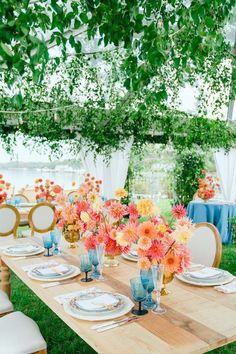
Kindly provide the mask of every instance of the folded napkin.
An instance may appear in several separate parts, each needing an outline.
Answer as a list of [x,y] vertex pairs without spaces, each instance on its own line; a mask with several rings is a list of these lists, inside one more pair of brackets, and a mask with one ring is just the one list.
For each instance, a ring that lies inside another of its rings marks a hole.
[[12,246],[7,247],[10,248],[14,251],[17,252],[15,251],[28,252],[32,252],[36,250],[37,248],[38,250],[38,246],[29,244],[25,244],[24,246],[23,244],[19,246],[18,245]]
[[42,275],[51,275],[52,273],[55,274],[63,274],[68,271],[68,267],[62,264],[58,265],[51,265],[47,267],[43,268],[37,270],[38,273]]
[[98,296],[94,298],[84,300],[80,300],[76,301],[77,305],[82,309],[96,310],[107,308],[115,306],[118,302],[118,299],[116,298],[111,294],[103,294],[100,296]]
[[222,292],[227,294],[234,293],[236,292],[236,280],[234,280],[234,281],[225,285],[222,285],[214,287],[217,291]]
[[69,293],[64,294],[54,297],[55,300],[62,305],[67,302],[69,301],[76,296],[81,295],[88,294],[86,293],[98,291],[98,289],[94,287],[92,287],[85,290],[82,290]]
[[24,266],[22,268],[25,272],[29,272],[30,271],[36,267],[43,266],[58,266],[58,263],[54,261],[52,261],[48,262],[40,263],[36,264],[32,264]]
[[206,267],[200,270],[187,272],[184,274],[189,275],[194,278],[201,279],[214,277],[222,273],[222,270],[219,270],[208,267]]

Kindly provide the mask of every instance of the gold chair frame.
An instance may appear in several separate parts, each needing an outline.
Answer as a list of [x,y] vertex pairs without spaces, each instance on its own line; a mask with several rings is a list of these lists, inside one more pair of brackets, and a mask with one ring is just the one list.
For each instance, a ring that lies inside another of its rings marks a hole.
[[210,228],[213,233],[215,237],[216,245],[216,251],[214,260],[212,266],[218,268],[220,264],[222,255],[222,242],[220,234],[218,230],[213,224],[205,222],[201,222],[201,223],[196,224],[196,229],[202,227],[206,227]]
[[4,237],[13,234],[15,239],[17,235],[17,229],[20,223],[20,214],[16,207],[11,205],[5,204],[4,205],[0,205],[0,210],[3,209],[9,209],[13,210],[16,216],[16,219],[14,227],[8,232],[6,233],[1,233],[0,231],[0,237]]
[[74,191],[70,191],[67,195],[68,197],[72,195],[78,195],[78,191],[76,190],[72,190]]
[[[52,231],[55,227],[56,223],[55,212],[55,206],[52,205],[52,204],[45,202],[41,202],[43,203],[39,203],[31,208],[28,215],[28,220],[31,231],[31,236],[34,236],[34,232],[43,233],[50,231]],[[34,211],[40,207],[43,206],[47,206],[51,208],[53,210],[54,214],[54,218],[52,223],[48,228],[44,229],[39,229],[36,227],[34,225],[32,218]]]

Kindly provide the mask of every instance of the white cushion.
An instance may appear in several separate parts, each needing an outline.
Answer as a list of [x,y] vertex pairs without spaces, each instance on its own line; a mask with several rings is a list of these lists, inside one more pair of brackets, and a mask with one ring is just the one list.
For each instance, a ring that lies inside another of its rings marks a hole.
[[0,233],[7,233],[13,230],[15,226],[17,220],[16,213],[10,208],[6,206],[6,207],[0,209]]
[[0,319],[0,354],[30,354],[42,350],[46,349],[47,346],[45,341],[40,332],[38,325],[31,319],[20,312],[14,312],[1,318]]
[[54,211],[51,207],[44,205],[37,207],[32,214],[32,221],[35,228],[42,231],[43,232],[52,226],[52,225],[54,221]]
[[13,311],[13,306],[8,297],[6,293],[1,290],[0,291],[0,314],[3,314],[8,312]]

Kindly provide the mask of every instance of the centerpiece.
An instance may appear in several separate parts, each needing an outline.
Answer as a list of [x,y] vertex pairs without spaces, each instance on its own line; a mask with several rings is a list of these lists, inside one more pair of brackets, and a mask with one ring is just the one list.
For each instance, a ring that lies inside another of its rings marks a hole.
[[206,202],[214,197],[218,188],[219,188],[219,184],[218,179],[216,179],[211,176],[204,170],[202,172],[203,176],[204,177],[198,180],[199,187],[198,185],[197,195]]
[[151,272],[151,266],[157,264],[163,264],[165,268],[163,283],[162,295],[166,295],[170,292],[166,288],[166,284],[172,281],[175,273],[182,273],[190,263],[190,254],[186,244],[193,232],[195,227],[191,220],[186,217],[186,209],[180,205],[174,207],[172,211],[174,219],[172,228],[167,222],[163,222],[157,209],[153,202],[147,199],[148,200],[142,200],[137,203],[137,209],[141,217],[146,217],[145,221],[138,219],[138,224],[137,229],[138,239],[137,243],[138,247],[137,251],[139,259],[138,260],[138,264],[141,274],[144,270],[150,272]]
[[34,190],[36,194],[36,200],[38,203],[41,202],[48,201],[46,202],[51,202],[55,200],[56,196],[62,192],[62,187],[54,183],[55,182],[48,179],[45,180],[45,182],[40,178],[39,178],[35,180]]
[[10,183],[5,181],[3,177],[4,176],[0,174],[0,205],[5,202],[5,201],[7,198],[7,194],[9,190],[11,185]]

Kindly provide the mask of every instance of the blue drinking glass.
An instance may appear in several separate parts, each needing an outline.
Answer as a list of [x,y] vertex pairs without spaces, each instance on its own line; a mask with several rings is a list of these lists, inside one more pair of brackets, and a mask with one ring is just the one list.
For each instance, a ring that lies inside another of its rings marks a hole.
[[147,290],[144,288],[142,283],[140,277],[138,277],[130,279],[131,290],[134,301],[138,302],[139,306],[138,309],[132,309],[132,313],[136,315],[141,316],[146,314],[149,312],[145,309],[142,309],[142,303],[146,298]]
[[61,230],[57,229],[55,229],[50,232],[50,233],[52,241],[53,245],[54,243],[54,247],[53,254],[56,255],[61,255],[61,250],[60,252],[59,246],[61,239],[62,234]]
[[91,282],[93,279],[89,277],[88,276],[88,271],[89,273],[92,269],[92,264],[90,258],[88,254],[83,254],[81,255],[80,256],[80,267],[81,271],[85,273],[85,278],[82,278],[81,281],[84,282]]
[[50,233],[45,233],[47,234],[43,234],[43,241],[44,247],[47,251],[48,252],[44,255],[48,257],[53,255],[52,254],[51,252],[50,254],[50,249],[52,248],[53,244],[52,239]]
[[98,279],[100,277],[100,273],[98,269],[98,265],[99,263],[97,255],[96,249],[92,249],[88,251],[88,254],[91,262],[93,266],[93,271],[91,275],[92,278],[94,279]]
[[144,308],[152,309],[155,305],[155,303],[152,298],[152,293],[154,289],[154,285],[153,281],[152,270],[150,269],[146,270],[146,269],[140,271],[140,277],[143,287],[147,290],[147,294],[146,299],[144,303]]

